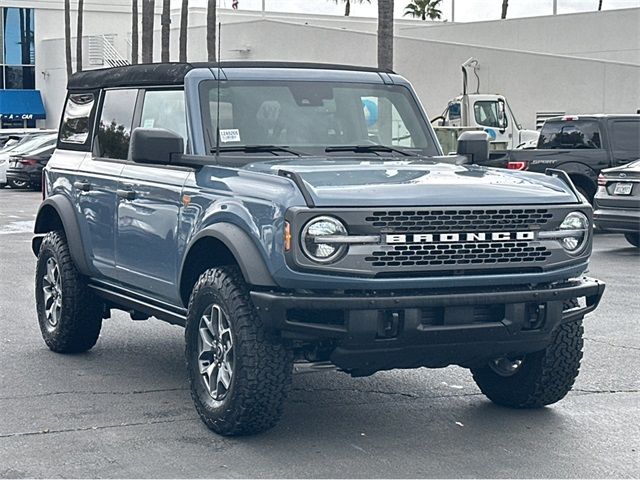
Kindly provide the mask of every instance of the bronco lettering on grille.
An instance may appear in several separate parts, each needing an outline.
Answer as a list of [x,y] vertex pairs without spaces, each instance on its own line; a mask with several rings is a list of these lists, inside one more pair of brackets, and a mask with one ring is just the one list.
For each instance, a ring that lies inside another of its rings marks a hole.
[[494,241],[523,240],[535,240],[535,233],[532,231],[522,231],[520,232],[462,233],[445,233],[439,234],[435,233],[423,234],[386,234],[385,241],[388,244],[419,243],[419,244],[430,243],[455,242],[479,242]]

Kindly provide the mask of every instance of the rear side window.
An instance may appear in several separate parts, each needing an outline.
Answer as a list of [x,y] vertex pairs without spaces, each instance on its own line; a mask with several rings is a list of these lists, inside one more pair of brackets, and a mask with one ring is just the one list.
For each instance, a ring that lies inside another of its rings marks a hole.
[[60,129],[59,140],[62,144],[68,144],[62,148],[66,148],[72,145],[78,147],[83,146],[88,144],[90,132],[93,124],[92,115],[95,103],[95,95],[92,93],[83,93],[81,94],[70,94],[67,100]]
[[543,149],[597,149],[601,148],[601,135],[597,121],[586,121],[560,121],[546,122],[542,128],[538,144],[538,148]]
[[640,121],[636,120],[619,120],[613,122],[611,126],[613,150],[621,152],[629,153],[640,156]]
[[126,160],[128,156],[132,125],[138,90],[134,89],[128,89],[126,90],[109,90],[105,91],[97,134],[97,138],[94,147],[94,152],[97,157]]

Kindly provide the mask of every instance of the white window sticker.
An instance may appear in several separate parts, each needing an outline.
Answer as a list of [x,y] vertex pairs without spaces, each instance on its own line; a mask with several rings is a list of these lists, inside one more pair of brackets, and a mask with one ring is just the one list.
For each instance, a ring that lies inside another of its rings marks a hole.
[[235,142],[240,142],[240,136],[239,129],[221,129],[219,134],[220,136],[220,140],[222,143]]
[[143,123],[143,128],[153,128],[155,123],[155,119],[151,118],[147,119],[145,119]]

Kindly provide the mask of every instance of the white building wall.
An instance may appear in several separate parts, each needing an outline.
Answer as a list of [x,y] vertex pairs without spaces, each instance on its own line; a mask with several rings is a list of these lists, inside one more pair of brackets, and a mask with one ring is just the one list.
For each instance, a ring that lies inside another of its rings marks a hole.
[[[569,34],[574,40],[563,43],[570,51],[580,46],[578,37],[604,37],[592,34],[619,21],[617,28],[610,31],[613,40],[603,40],[606,48],[633,43],[638,28],[626,19],[638,14],[640,9],[620,11],[544,17],[547,23],[538,18],[448,25],[403,21],[396,24],[395,69],[412,81],[430,115],[434,117],[444,109],[448,100],[461,92],[460,64],[473,55],[480,61],[481,92],[506,94],[516,115],[525,127],[534,128],[537,111],[563,111],[569,113],[635,113],[640,106],[640,66],[629,63],[523,51],[491,45],[507,39],[512,47],[531,48],[533,30],[541,38],[554,37],[556,30],[578,23]],[[338,17],[271,14],[264,17],[258,12],[235,12],[222,10],[222,60],[275,60],[350,64],[372,66],[376,64],[376,19],[349,19]],[[38,36],[37,52],[38,72],[43,71],[49,75],[38,75],[38,86],[43,92],[48,114],[47,126],[57,126],[63,99],[66,76],[64,69],[64,44],[61,38],[45,40]],[[188,60],[206,61],[206,18],[204,9],[193,9],[190,14]],[[115,13],[114,20],[98,21],[104,14],[85,14],[86,34],[113,33],[128,39],[130,28],[130,11]],[[178,60],[179,12],[174,11],[172,17],[171,40],[171,61]],[[156,62],[160,57],[160,32],[156,31],[154,42]],[[427,38],[433,29],[441,32],[433,37],[453,37],[456,41]],[[594,56],[595,42],[585,41],[586,49]],[[554,43],[538,42],[539,48],[552,48]],[[51,26],[48,35],[55,36]],[[496,26],[496,34],[489,24]]]

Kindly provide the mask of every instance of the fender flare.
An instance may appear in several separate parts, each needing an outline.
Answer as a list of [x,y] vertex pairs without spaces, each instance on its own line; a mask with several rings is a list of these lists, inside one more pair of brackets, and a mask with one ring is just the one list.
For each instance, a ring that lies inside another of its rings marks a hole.
[[46,212],[51,208],[55,210],[62,223],[72,259],[76,267],[81,274],[88,276],[92,274],[92,269],[86,257],[82,242],[82,238],[76,212],[70,200],[66,197],[62,195],[53,195],[44,200],[39,207],[35,222],[34,231],[35,236],[32,240],[32,250],[34,255],[38,256],[39,249],[45,234],[52,230],[48,225],[48,221]]
[[184,266],[192,247],[201,239],[207,237],[216,239],[223,243],[230,251],[238,264],[241,271],[246,282],[251,285],[273,287],[277,286],[273,279],[271,274],[268,269],[264,259],[260,253],[255,243],[246,232],[239,227],[231,223],[225,222],[220,222],[204,228],[195,235],[189,243],[182,261],[180,269],[180,276],[178,285],[182,285]]

